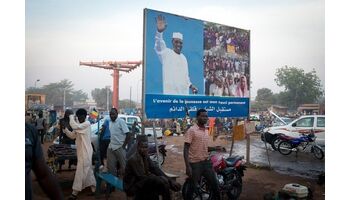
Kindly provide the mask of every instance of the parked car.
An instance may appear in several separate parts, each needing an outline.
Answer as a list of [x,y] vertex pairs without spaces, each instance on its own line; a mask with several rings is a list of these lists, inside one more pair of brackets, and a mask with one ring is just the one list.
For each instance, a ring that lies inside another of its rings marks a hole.
[[252,121],[260,121],[260,119],[259,115],[255,114],[251,114],[253,115],[250,115],[249,120]]
[[303,134],[314,133],[317,138],[316,139],[316,143],[324,148],[325,144],[325,116],[323,115],[306,115],[298,118],[289,123],[289,124],[281,126],[271,127],[264,129],[264,133],[261,136],[261,140],[262,138],[263,142],[266,137],[266,142],[270,143],[273,148],[277,149],[279,141],[278,137],[281,133],[282,134],[292,137],[299,137]]
[[[145,127],[145,135],[152,136],[154,135],[153,128],[154,127]],[[162,128],[160,127],[155,127],[156,134],[157,138],[161,138],[163,137]]]
[[[102,125],[105,119],[101,119],[96,122],[97,123],[91,124],[91,132],[90,134],[91,142],[94,150],[95,152],[98,146],[98,132],[102,127]],[[57,136],[53,142],[53,144],[57,144],[61,143],[59,141],[59,136]],[[72,146],[72,148],[76,148],[75,144],[71,145]]]
[[286,125],[293,121],[293,119],[285,117],[281,117],[279,118],[275,118],[273,122],[272,121],[272,126],[281,126]]

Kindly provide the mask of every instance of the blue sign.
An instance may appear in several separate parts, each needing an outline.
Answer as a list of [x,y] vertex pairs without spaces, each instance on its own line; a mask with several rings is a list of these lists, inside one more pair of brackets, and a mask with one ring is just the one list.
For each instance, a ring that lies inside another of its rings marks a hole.
[[203,108],[207,110],[209,117],[246,117],[249,112],[249,98],[238,98],[226,97],[204,96],[192,95],[194,96],[168,95],[146,94],[146,100],[145,98],[146,108],[146,114],[147,118],[183,118],[187,114],[191,117],[195,117],[197,110]]

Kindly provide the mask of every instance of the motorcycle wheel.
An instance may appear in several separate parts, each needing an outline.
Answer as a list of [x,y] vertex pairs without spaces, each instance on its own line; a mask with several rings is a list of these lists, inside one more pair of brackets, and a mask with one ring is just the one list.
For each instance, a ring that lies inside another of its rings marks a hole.
[[[163,165],[165,158],[163,154],[161,153],[159,153],[159,161],[160,165]],[[157,156],[158,155],[154,154],[149,156],[151,160],[157,163],[158,162],[157,157]]]
[[[199,186],[198,188],[194,190],[191,200],[209,200],[211,199],[211,195],[210,192],[206,191],[208,190],[205,179],[202,177],[200,181]],[[188,193],[189,189],[191,186],[190,180],[188,177],[182,187],[182,195],[183,199],[186,199],[186,194]]]
[[282,141],[278,146],[278,151],[283,155],[288,155],[292,153],[292,146],[289,142],[285,141]]
[[323,150],[319,147],[317,146],[313,146],[312,149],[313,154],[317,159],[322,160],[324,158],[324,154]]
[[276,152],[278,150],[278,146],[281,141],[279,138],[279,136],[275,136],[273,140],[271,142],[271,146]]
[[236,180],[233,182],[231,190],[227,192],[227,195],[230,200],[235,200],[239,199],[239,197],[242,191],[242,178],[236,171],[234,175]]

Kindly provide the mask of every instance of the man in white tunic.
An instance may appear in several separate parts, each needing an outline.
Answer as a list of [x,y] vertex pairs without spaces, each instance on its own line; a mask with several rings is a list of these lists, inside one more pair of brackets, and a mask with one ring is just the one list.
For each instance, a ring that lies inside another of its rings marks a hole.
[[93,151],[90,138],[91,126],[89,121],[86,121],[87,111],[84,109],[78,109],[76,113],[77,119],[78,117],[78,122],[75,121],[73,113],[69,117],[69,123],[73,130],[72,132],[65,128],[64,131],[68,137],[73,139],[75,138],[77,150],[77,161],[78,159],[77,166],[75,176],[72,189],[73,189],[72,194],[69,199],[76,199],[79,192],[85,188],[90,186],[93,194],[95,192],[96,182],[93,172],[92,163],[92,157]]
[[197,88],[193,85],[192,85],[189,77],[189,73],[187,60],[185,56],[181,53],[183,41],[183,35],[178,32],[174,32],[172,38],[173,49],[167,48],[165,42],[163,38],[163,32],[166,28],[166,24],[164,16],[160,15],[157,18],[157,30],[155,38],[155,50],[163,66],[162,70],[163,84],[163,94],[189,95],[189,89],[191,89],[193,94],[197,93]]

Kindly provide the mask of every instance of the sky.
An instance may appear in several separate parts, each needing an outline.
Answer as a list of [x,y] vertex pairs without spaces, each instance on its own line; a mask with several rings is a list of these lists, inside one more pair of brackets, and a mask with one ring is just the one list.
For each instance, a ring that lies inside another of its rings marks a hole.
[[[39,87],[66,79],[72,80],[75,90],[81,89],[91,97],[91,90],[112,85],[113,80],[111,75],[112,71],[84,66],[79,66],[79,61],[141,61],[143,44],[143,9],[147,8],[240,28],[251,30],[251,95],[254,99],[258,89],[266,87],[276,93],[285,89],[278,86],[274,80],[276,69],[286,65],[301,68],[308,72],[315,68],[323,86],[325,86],[325,2],[321,0],[269,0],[263,1],[255,0],[235,1],[237,0],[195,1],[182,0],[172,1],[168,0],[162,1],[151,0],[145,1],[133,1],[105,0],[96,1],[92,0],[27,0],[25,6],[25,88],[33,87],[37,79],[41,80],[35,84]],[[120,99],[129,99],[131,86],[131,99],[141,101],[142,66],[129,73],[122,73],[120,80]]]
[[[349,17],[349,1],[335,0],[329,1],[301,0],[297,1],[279,0],[272,1],[266,0],[218,1],[160,1],[130,1],[126,4],[120,1],[56,0],[14,0],[10,1],[0,1],[0,22],[2,29],[0,34],[1,70],[0,88],[3,94],[9,98],[1,98],[3,114],[0,121],[4,127],[15,127],[16,132],[24,133],[24,126],[19,126],[23,121],[24,97],[23,86],[27,87],[34,86],[35,80],[41,78],[37,86],[59,81],[65,78],[71,79],[77,89],[82,89],[88,93],[93,88],[113,84],[108,72],[102,70],[77,66],[80,60],[142,60],[142,8],[149,8],[251,30],[251,54],[253,85],[252,94],[259,88],[266,87],[270,88],[275,92],[282,90],[273,81],[276,68],[286,65],[295,65],[309,71],[314,67],[326,88],[327,133],[326,167],[327,171],[327,199],[343,199],[348,188],[349,172],[348,167],[344,153],[348,151],[349,133],[343,130],[348,121],[349,108],[343,104],[349,96],[346,82],[349,78],[348,53],[350,29],[344,23]],[[6,179],[8,185],[17,185],[19,180],[24,180],[24,173],[18,173],[15,180],[10,172],[21,171],[25,163],[23,142],[23,134],[11,134],[11,140],[16,142],[5,142],[0,146],[2,158],[12,164],[1,166],[0,175]],[[130,83],[141,79],[141,69],[121,77],[121,84],[125,89],[121,88],[122,98],[128,98]],[[17,187],[7,187],[1,194],[6,199],[23,199],[25,187],[24,185]],[[327,75],[327,85],[325,85],[325,60]],[[12,153],[6,153],[10,148]],[[327,15],[325,19],[325,8]]]

